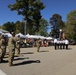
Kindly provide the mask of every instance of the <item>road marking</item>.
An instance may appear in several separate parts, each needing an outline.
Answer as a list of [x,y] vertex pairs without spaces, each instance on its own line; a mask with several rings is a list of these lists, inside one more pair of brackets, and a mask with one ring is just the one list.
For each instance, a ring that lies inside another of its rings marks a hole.
[[1,70],[0,71],[0,75],[8,75],[6,74]]

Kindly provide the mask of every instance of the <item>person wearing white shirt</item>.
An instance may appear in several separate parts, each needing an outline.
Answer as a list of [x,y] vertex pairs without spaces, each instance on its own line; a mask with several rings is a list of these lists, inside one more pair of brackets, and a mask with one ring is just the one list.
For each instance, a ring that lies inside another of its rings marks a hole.
[[62,49],[63,45],[63,40],[60,40],[60,49]]
[[65,49],[65,39],[63,39],[63,49]]
[[67,50],[68,48],[69,43],[68,39],[65,39],[65,46]]
[[58,38],[57,42],[57,46],[59,50],[60,48],[60,40]]
[[57,39],[55,37],[54,42],[54,47],[56,51],[57,48]]

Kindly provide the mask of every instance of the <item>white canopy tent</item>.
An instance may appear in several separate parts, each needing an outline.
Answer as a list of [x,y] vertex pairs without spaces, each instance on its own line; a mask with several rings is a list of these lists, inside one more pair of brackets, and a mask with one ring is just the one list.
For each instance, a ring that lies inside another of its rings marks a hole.
[[52,40],[54,38],[50,37],[45,38],[48,40]]
[[0,35],[2,33],[0,30]]
[[5,33],[2,35],[6,35],[4,36],[9,37],[13,36],[9,33]]
[[27,38],[29,38],[30,35],[28,34],[24,36]]
[[43,36],[39,36],[40,39],[45,39],[47,38]]
[[19,33],[14,36],[20,36],[21,38],[25,38],[25,36],[21,33]]
[[25,37],[29,38],[38,39],[38,38],[42,39],[46,39],[46,37],[38,35],[31,35],[27,34]]
[[28,37],[28,38],[32,38],[36,39],[40,37],[36,35],[31,35],[29,36]]
[[28,38],[39,39],[37,38],[43,39],[52,40],[54,38],[50,37],[46,37],[38,35],[31,35],[28,34],[24,36]]

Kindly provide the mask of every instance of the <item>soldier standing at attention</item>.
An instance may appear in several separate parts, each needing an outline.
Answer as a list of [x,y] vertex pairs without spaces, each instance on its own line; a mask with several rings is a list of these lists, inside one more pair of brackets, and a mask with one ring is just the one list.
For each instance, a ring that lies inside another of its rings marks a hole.
[[5,35],[2,35],[0,41],[1,46],[0,44],[1,49],[0,62],[4,62],[3,58],[4,58],[6,51],[6,42],[4,36]]
[[13,66],[13,63],[15,51],[15,42],[16,44],[15,37],[15,33],[14,32],[10,33],[13,35],[9,38],[8,43],[9,55],[9,60],[8,58],[9,66]]
[[1,47],[1,40],[2,34],[0,34],[0,49]]
[[65,48],[68,49],[69,42],[67,38],[65,38]]
[[54,48],[56,51],[57,47],[57,39],[55,37],[54,42]]
[[40,37],[39,40],[38,38],[36,42],[37,46],[37,51],[38,53],[41,45],[41,42]]
[[20,36],[19,34],[16,38],[16,44],[17,54],[19,57],[20,53]]

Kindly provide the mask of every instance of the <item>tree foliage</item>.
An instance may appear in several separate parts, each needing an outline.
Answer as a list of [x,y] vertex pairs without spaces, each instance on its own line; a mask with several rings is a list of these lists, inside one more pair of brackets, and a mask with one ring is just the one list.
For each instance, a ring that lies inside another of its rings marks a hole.
[[46,20],[42,18],[40,21],[40,25],[39,34],[43,36],[47,36],[47,28],[48,24],[47,20]]
[[62,22],[62,17],[58,14],[54,14],[50,19],[50,24],[52,27],[51,31],[51,35],[54,37],[57,37],[58,39],[59,35],[59,30],[62,29],[63,29],[64,25],[65,27],[63,20]]
[[[10,32],[11,34],[11,32],[15,32],[17,35],[17,33],[21,33],[24,34],[25,28],[25,22],[23,22],[17,21],[16,23],[10,22],[8,22],[2,25],[1,28],[2,28]],[[33,35],[38,34],[45,36],[47,35],[47,27],[48,23],[45,19],[41,19],[40,22],[40,24],[39,33],[36,32],[36,30],[35,26],[32,28],[31,29]]]
[[[68,37],[68,38],[76,40],[76,10],[71,11],[70,13],[69,12],[67,16],[66,28],[65,28],[65,31],[67,31],[67,33],[66,33]],[[68,34],[67,33],[68,33]]]
[[17,33],[21,33],[24,34],[24,29],[25,25],[24,22],[17,21],[15,24],[16,28],[15,32]]
[[4,24],[3,24],[2,28],[10,32],[10,33],[14,31],[15,31],[15,26],[14,22],[8,22]]
[[70,24],[68,23],[70,22],[66,22],[64,29],[63,29],[66,37],[70,39],[73,39],[75,34],[74,30],[74,26]]
[[24,34],[24,23],[19,21],[15,22],[17,23],[12,22],[8,22],[2,25],[1,28],[10,32],[11,34],[11,32],[15,32],[17,35],[17,33],[21,33]]
[[[40,25],[39,24],[41,17],[42,17],[40,11],[44,9],[45,7],[42,2],[39,1],[41,0],[16,0],[16,3],[14,4],[9,4],[8,7],[9,7],[11,11],[15,10],[19,13],[17,14],[20,15],[24,16],[24,20],[26,20],[27,29],[27,33],[32,34],[31,27],[32,29],[35,25],[36,29],[36,32],[40,31],[39,30]],[[33,27],[33,25],[34,25],[34,26]]]

